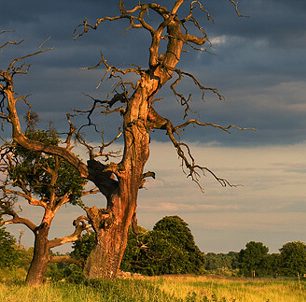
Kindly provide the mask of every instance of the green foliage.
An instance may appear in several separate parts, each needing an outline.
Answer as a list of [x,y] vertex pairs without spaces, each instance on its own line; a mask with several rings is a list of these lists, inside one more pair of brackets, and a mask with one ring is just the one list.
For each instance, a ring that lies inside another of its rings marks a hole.
[[81,239],[74,242],[72,246],[73,250],[70,254],[72,257],[78,260],[84,265],[90,253],[95,246],[96,245],[95,234],[96,233],[87,233],[83,235]]
[[306,273],[306,244],[303,242],[299,241],[295,241],[293,242],[289,242],[283,245],[283,246],[280,250],[280,260],[282,271],[285,275],[291,276],[302,275]]
[[261,276],[265,275],[266,271],[266,261],[269,249],[260,242],[256,242],[252,241],[246,244],[246,248],[241,250],[239,254],[240,272],[245,276],[255,277],[256,276]]
[[265,258],[265,263],[264,261],[265,267],[265,275],[267,276],[271,276],[276,277],[280,275],[281,275],[281,265],[280,260],[281,262],[280,256],[279,254],[273,253],[272,254],[268,254]]
[[205,254],[205,270],[206,270],[215,274],[225,275],[225,274],[229,275],[233,275],[237,274],[235,270],[239,267],[238,257],[239,257],[238,253],[234,252],[230,252],[226,254],[222,253],[215,254],[217,253],[209,253]]
[[[51,156],[40,152],[30,151],[18,145],[13,148],[14,160],[15,164],[8,169],[10,179],[14,181],[14,186],[25,187],[41,198],[49,199],[52,190],[54,190],[56,196],[59,198],[66,194],[70,194],[72,204],[80,203],[80,199],[84,181],[81,177],[77,169],[76,169],[66,161],[56,156]],[[59,139],[57,133],[52,130],[29,130],[26,134],[30,139],[38,141],[49,146],[57,146],[59,143]],[[51,184],[51,174],[48,170],[50,169],[54,170],[58,175],[55,184]]]
[[167,216],[157,222],[152,231],[141,233],[136,236],[130,234],[129,244],[126,251],[121,269],[148,275],[175,274],[184,274],[191,273],[195,274],[202,273],[204,269],[204,259],[203,254],[196,245],[192,234],[186,223],[179,216]]
[[8,232],[6,230],[4,227],[0,227],[0,268],[10,268],[8,269],[16,268],[22,268],[26,270],[30,263],[32,256],[32,249],[26,249],[22,247],[17,246],[15,238]]
[[84,275],[81,267],[75,264],[59,263],[51,263],[50,265],[49,263],[47,274],[46,272],[46,277],[51,279],[52,281],[56,282],[60,281],[62,282],[64,281],[77,284],[84,283],[85,281],[85,277]]
[[17,261],[19,256],[18,251],[15,244],[16,242],[13,236],[8,233],[2,226],[0,229],[0,268],[10,268],[14,266],[16,266]]

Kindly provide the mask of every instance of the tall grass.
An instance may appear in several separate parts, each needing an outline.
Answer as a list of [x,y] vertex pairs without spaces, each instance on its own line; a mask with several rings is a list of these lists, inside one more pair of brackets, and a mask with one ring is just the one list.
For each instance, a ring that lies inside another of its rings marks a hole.
[[306,283],[297,280],[273,279],[231,279],[207,277],[176,276],[178,277],[162,277],[163,282],[161,282],[160,289],[167,293],[172,294],[176,297],[188,297],[190,301],[204,301],[245,302],[306,302]]
[[11,278],[7,277],[3,279],[3,275],[0,274],[0,301],[5,302],[118,302],[211,302],[306,302],[306,287],[305,282],[300,282],[293,280],[274,280],[264,279],[256,280],[215,278],[209,277],[175,276],[131,278],[126,280],[104,281],[93,281],[80,284],[73,284],[64,282],[52,283],[48,283],[38,288],[30,288],[18,279],[19,274],[11,272]]

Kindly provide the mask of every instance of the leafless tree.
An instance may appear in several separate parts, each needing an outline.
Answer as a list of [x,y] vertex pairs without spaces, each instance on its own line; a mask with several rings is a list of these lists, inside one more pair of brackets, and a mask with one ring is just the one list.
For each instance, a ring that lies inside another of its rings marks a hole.
[[[156,1],[164,4],[152,2],[145,3],[141,2],[127,9],[125,2],[121,0],[119,4],[119,12],[117,16],[108,16],[96,19],[94,25],[85,19],[75,33],[76,38],[82,36],[91,30],[95,30],[107,22],[127,21],[132,30],[144,30],[151,37],[151,43],[148,47],[149,53],[148,68],[132,67],[125,69],[110,65],[102,54],[95,68],[103,67],[109,77],[118,80],[118,86],[123,90],[115,93],[111,99],[103,100],[92,98],[93,104],[89,110],[77,112],[87,116],[88,125],[93,125],[92,114],[102,108],[102,113],[119,113],[122,120],[121,130],[111,142],[122,136],[124,147],[122,156],[119,162],[109,162],[109,154],[104,154],[104,148],[110,144],[105,142],[98,151],[85,142],[71,122],[68,143],[74,134],[89,150],[89,160],[85,163],[71,151],[70,146],[47,146],[26,136],[22,129],[15,104],[21,99],[14,93],[14,79],[16,75],[27,72],[25,65],[19,65],[26,57],[13,60],[7,68],[0,71],[0,92],[2,96],[2,118],[12,124],[12,136],[15,142],[28,149],[58,156],[65,159],[77,169],[81,176],[93,182],[107,200],[106,208],[87,207],[87,215],[96,233],[97,243],[86,264],[85,272],[89,278],[114,278],[117,274],[126,247],[128,230],[135,216],[138,192],[147,177],[155,177],[154,173],[149,171],[145,172],[145,165],[149,158],[151,131],[159,130],[165,133],[176,150],[184,171],[202,189],[201,175],[209,173],[223,186],[231,185],[227,180],[219,177],[207,167],[197,164],[188,145],[179,139],[178,133],[189,126],[212,127],[228,132],[233,125],[225,126],[188,117],[191,96],[186,97],[176,89],[182,79],[189,78],[202,93],[210,92],[216,95],[219,100],[223,98],[217,89],[204,86],[194,75],[177,68],[184,46],[188,46],[195,50],[200,50],[209,40],[204,28],[195,16],[196,11],[202,13],[205,21],[211,17],[204,4],[197,0]],[[185,114],[184,119],[180,124],[174,124],[170,119],[159,114],[154,106],[157,95],[164,85],[171,80],[170,87],[175,96],[184,109]],[[149,13],[156,15],[159,20],[157,25],[148,18]],[[233,4],[235,9],[239,15],[236,0],[224,0]],[[137,80],[133,82],[128,76],[132,74],[137,76]],[[102,156],[100,161],[96,156]],[[161,46],[165,43],[166,47]]]

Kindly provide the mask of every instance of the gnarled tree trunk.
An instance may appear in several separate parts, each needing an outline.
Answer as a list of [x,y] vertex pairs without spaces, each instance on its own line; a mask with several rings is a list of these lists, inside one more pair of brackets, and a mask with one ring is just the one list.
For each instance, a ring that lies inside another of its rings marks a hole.
[[136,210],[138,190],[143,180],[143,170],[149,156],[149,132],[146,125],[147,121],[149,100],[148,91],[143,87],[139,87],[129,101],[126,113],[124,117],[124,131],[125,147],[122,161],[118,165],[116,173],[117,180],[109,179],[110,183],[108,187],[104,178],[101,174],[101,168],[96,170],[92,167],[102,167],[97,162],[89,161],[88,164],[91,177],[96,184],[107,198],[107,208],[104,210],[93,208],[87,209],[87,213],[91,221],[96,233],[97,245],[90,255],[85,267],[85,274],[90,278],[113,278],[117,275],[124,252],[127,244],[128,230]]
[[37,286],[43,283],[44,276],[47,269],[48,264],[50,260],[50,251],[48,243],[48,235],[50,227],[47,223],[42,223],[35,231],[35,238],[33,256],[27,275],[26,280],[26,284],[33,286]]

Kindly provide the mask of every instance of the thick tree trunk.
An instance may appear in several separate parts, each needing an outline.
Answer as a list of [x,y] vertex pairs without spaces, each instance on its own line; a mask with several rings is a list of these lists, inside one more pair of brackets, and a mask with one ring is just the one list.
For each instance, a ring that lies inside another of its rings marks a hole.
[[38,286],[42,284],[44,280],[44,276],[47,269],[48,264],[50,260],[50,250],[48,245],[48,241],[49,225],[44,222],[35,232],[34,252],[30,267],[27,274],[26,281],[27,284],[33,286]]
[[90,255],[87,261],[84,272],[86,276],[90,279],[100,278],[107,279],[111,279],[115,278],[120,268],[120,264],[124,253],[127,242],[127,233],[124,228],[128,228],[128,223],[124,223],[120,222],[113,226],[107,230],[100,230],[97,235],[97,245]]
[[[98,209],[94,207],[87,211],[88,215],[95,230],[96,234],[97,245],[91,253],[85,266],[84,272],[87,277],[91,279],[99,278],[108,279],[112,279],[116,277],[126,248],[128,236],[128,230],[131,224],[134,214],[136,210],[136,206],[138,187],[140,177],[134,178],[129,173],[127,179],[121,180],[117,193],[113,195],[111,200],[108,203],[109,208],[104,210]],[[131,181],[132,178],[136,181]]]
[[[125,147],[122,161],[118,165],[117,177],[118,179],[116,186],[114,181],[106,183],[105,178],[98,170],[90,169],[93,180],[107,198],[107,209],[98,210],[94,207],[86,211],[96,233],[97,245],[90,255],[85,267],[85,273],[88,278],[115,278],[120,268],[120,264],[127,244],[128,232],[131,223],[136,210],[138,190],[143,180],[143,170],[149,156],[149,149],[150,135],[147,125],[148,108],[150,103],[150,97],[158,85],[156,80],[151,80],[149,75],[147,75],[147,82],[143,81],[143,85],[139,87],[129,101],[123,122]],[[150,85],[149,89],[145,84]]]

